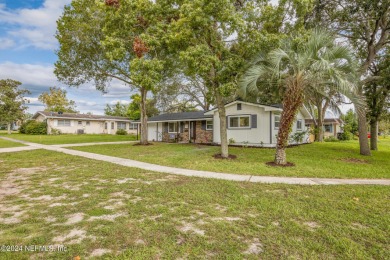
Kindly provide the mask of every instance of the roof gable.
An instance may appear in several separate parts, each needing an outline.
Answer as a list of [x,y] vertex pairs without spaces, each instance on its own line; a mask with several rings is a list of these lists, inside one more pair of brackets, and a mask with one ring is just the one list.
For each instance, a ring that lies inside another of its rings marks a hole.
[[113,120],[120,121],[118,120],[127,121],[133,121],[126,117],[113,116],[97,115],[84,114],[70,113],[64,113],[60,114],[57,112],[42,111],[38,111],[33,117],[33,119],[37,118],[40,114],[46,118],[64,118],[69,119],[96,120]]
[[165,114],[163,114],[155,116],[148,118],[148,122],[171,121],[190,120],[194,120],[207,119],[213,117],[204,114],[204,111],[195,111],[193,112],[169,113]]

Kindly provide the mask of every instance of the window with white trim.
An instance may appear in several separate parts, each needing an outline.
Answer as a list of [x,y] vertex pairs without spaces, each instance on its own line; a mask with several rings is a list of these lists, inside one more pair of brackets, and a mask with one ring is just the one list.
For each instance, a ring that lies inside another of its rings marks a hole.
[[86,124],[88,127],[90,125],[90,121],[87,121]]
[[168,123],[168,132],[171,133],[175,133],[179,132],[176,130],[178,130],[177,126],[177,122],[172,122]]
[[124,122],[117,122],[117,129],[126,129],[126,123]]
[[331,124],[328,124],[324,125],[324,128],[325,132],[332,133],[333,131],[333,125]]
[[137,129],[137,124],[135,123],[129,123],[129,130],[132,130]]
[[111,129],[114,130],[115,126],[114,122],[112,122],[111,125]]
[[82,125],[82,121],[78,121],[78,125]]
[[106,131],[108,128],[108,124],[109,123],[105,122],[105,127]]
[[213,121],[209,120],[211,121],[206,121],[206,130],[213,130]]
[[58,126],[67,126],[65,127],[71,126],[71,121],[69,120],[58,120]]
[[250,116],[248,115],[244,115],[246,116],[230,116],[229,119],[229,128],[249,128],[250,126]]
[[298,121],[297,119],[297,124],[296,129],[298,130],[302,130],[302,121],[300,118]]
[[275,114],[274,117],[274,129],[279,129],[280,123],[280,118],[281,118],[280,114]]

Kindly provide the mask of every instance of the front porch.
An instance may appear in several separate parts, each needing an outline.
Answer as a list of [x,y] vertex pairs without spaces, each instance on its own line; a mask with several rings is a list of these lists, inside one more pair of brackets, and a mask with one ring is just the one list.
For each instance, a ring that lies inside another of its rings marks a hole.
[[182,121],[158,122],[149,124],[149,139],[153,141],[167,142],[176,143],[213,143],[213,126],[211,120],[184,120]]

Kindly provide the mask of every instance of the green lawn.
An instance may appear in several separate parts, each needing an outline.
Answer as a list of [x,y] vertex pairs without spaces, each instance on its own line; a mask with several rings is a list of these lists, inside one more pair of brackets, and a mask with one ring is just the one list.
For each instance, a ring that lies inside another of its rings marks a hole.
[[0,148],[5,148],[16,147],[25,146],[22,144],[10,141],[5,140],[0,138]]
[[358,142],[356,141],[329,143],[316,143],[287,149],[288,160],[296,164],[295,167],[278,168],[267,166],[265,163],[273,160],[274,153],[274,149],[244,148],[230,147],[230,153],[238,156],[237,160],[218,160],[211,156],[219,152],[219,147],[185,144],[176,144],[156,143],[150,146],[135,146],[127,144],[123,145],[112,145],[81,147],[71,148],[73,149],[126,158],[162,165],[199,170],[243,174],[278,176],[313,177],[336,178],[390,178],[390,139],[381,139],[379,142],[379,151],[373,152],[373,156],[369,157],[360,156],[359,151]]
[[132,141],[136,140],[136,135],[120,135],[98,134],[74,135],[69,134],[57,135],[30,135],[22,134],[14,133],[16,134],[7,135],[4,133],[0,133],[1,136],[3,136],[25,141],[43,144],[49,145],[58,144],[72,144],[77,143],[100,142],[104,142],[127,141]]
[[103,257],[113,259],[177,259],[182,258],[243,259],[386,259],[390,248],[389,187],[377,186],[322,186],[272,185],[234,182],[219,180],[183,177],[150,172],[48,151],[38,150],[27,152],[0,154],[0,237],[0,245],[65,245],[68,251],[62,253],[46,252],[0,252],[0,259],[71,259],[77,255],[83,259],[106,252]]

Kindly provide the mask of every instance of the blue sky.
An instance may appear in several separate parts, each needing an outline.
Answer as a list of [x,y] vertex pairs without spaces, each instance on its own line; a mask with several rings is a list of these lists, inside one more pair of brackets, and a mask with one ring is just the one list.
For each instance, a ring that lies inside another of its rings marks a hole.
[[27,96],[30,101],[28,112],[33,113],[44,108],[37,98],[42,92],[47,91],[49,87],[56,86],[67,90],[68,94],[68,98],[76,101],[77,109],[81,112],[91,112],[95,114],[102,114],[106,104],[112,104],[118,101],[125,103],[129,102],[131,93],[130,88],[117,82],[110,83],[109,93],[104,95],[100,92],[96,90],[92,83],[76,88],[70,88],[57,81],[56,77],[53,73],[54,63],[57,59],[54,51],[58,48],[58,44],[54,36],[56,29],[56,21],[62,13],[64,5],[70,4],[71,0],[0,0],[0,79],[4,79],[8,78],[18,80],[23,83],[22,87],[31,91],[31,95]]

